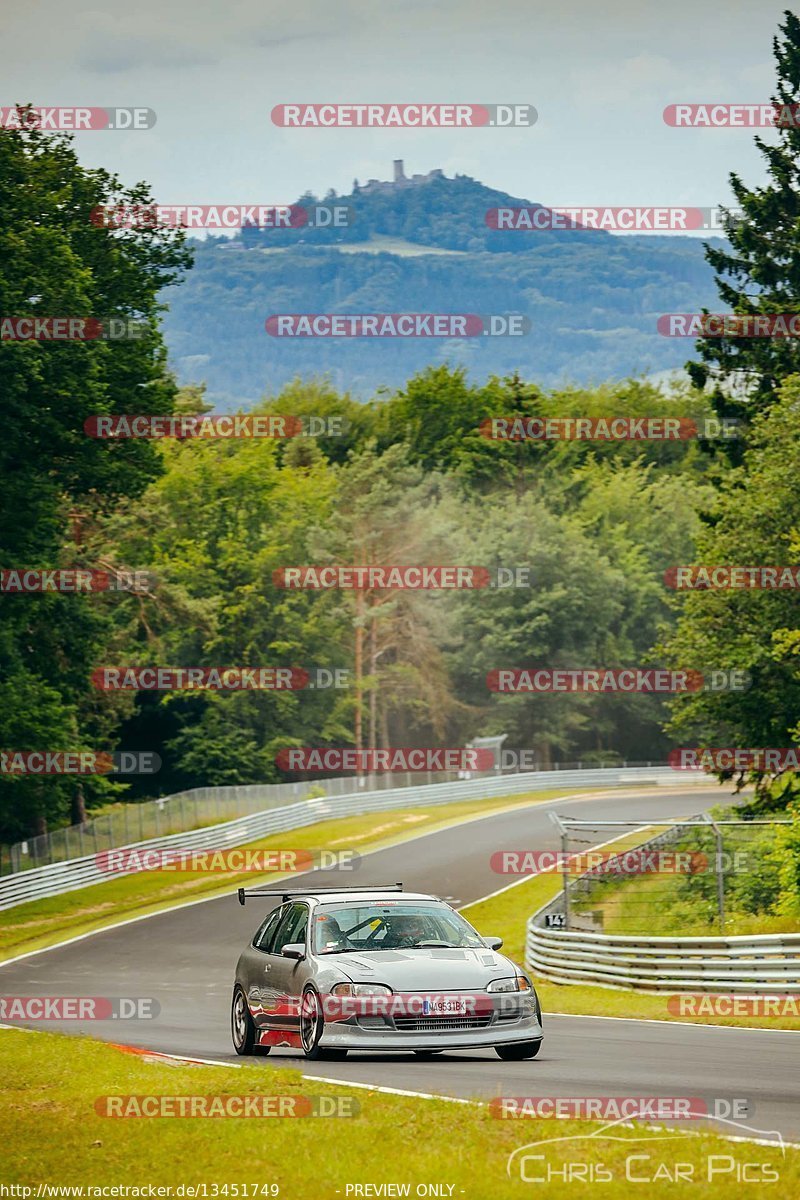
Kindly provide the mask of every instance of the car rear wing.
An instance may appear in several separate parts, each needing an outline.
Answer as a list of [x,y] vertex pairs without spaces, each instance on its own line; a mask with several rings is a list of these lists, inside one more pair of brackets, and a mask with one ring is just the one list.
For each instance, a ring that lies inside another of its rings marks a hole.
[[402,881],[388,884],[361,885],[357,886],[313,887],[299,888],[290,890],[276,889],[255,889],[247,890],[243,887],[236,889],[240,905],[244,906],[248,898],[261,897],[274,897],[287,900],[297,896],[313,896],[325,894],[395,891],[403,891]]

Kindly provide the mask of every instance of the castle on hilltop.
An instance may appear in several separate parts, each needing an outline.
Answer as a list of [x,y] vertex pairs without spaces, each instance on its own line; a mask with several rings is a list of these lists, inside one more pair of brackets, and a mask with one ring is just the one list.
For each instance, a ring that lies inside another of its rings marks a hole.
[[437,168],[432,170],[426,174],[414,174],[409,178],[404,174],[404,160],[393,160],[393,181],[382,181],[375,179],[369,179],[365,185],[361,186],[356,178],[353,184],[353,194],[367,195],[380,192],[388,192],[398,188],[418,186],[432,181],[438,178],[444,178],[444,170]]

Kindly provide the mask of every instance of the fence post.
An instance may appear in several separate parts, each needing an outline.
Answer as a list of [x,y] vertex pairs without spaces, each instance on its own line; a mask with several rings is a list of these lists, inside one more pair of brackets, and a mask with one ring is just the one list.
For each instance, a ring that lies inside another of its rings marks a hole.
[[723,860],[724,848],[722,832],[715,823],[714,827],[716,838],[717,870],[717,896],[720,927],[720,931],[724,936],[725,930],[725,909],[724,886],[724,864]]
[[715,839],[716,874],[716,882],[718,918],[720,927],[720,933],[724,935],[725,929],[724,873],[723,862],[724,845],[722,831],[707,813],[703,815],[704,821],[713,831]]
[[562,877],[564,906],[564,929],[569,931],[570,925],[569,884],[569,867],[568,863],[569,849],[569,839],[567,830],[562,827],[561,844],[563,863],[563,873]]
[[563,867],[562,872],[562,881],[564,916],[564,929],[568,930],[570,926],[570,912],[568,887],[569,881],[568,855],[569,849],[569,835],[567,827],[557,813],[551,811],[548,816],[560,833],[561,854]]

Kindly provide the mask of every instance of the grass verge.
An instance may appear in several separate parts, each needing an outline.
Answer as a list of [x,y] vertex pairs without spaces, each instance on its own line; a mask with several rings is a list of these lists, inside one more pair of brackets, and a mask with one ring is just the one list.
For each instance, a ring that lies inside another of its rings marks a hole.
[[[589,1137],[601,1127],[590,1122],[496,1119],[485,1106],[399,1096],[335,1086],[259,1060],[240,1069],[176,1064],[125,1054],[113,1046],[61,1035],[0,1030],[0,1118],[4,1132],[2,1182],[28,1188],[34,1198],[40,1185],[89,1188],[158,1186],[173,1189],[172,1196],[268,1197],[273,1184],[282,1200],[326,1200],[349,1195],[416,1194],[418,1185],[444,1184],[444,1191],[426,1194],[497,1200],[520,1196],[520,1174],[508,1178],[506,1166],[510,1153],[531,1142],[547,1139],[554,1145],[533,1150],[545,1160],[526,1164],[529,1176],[559,1171],[535,1193],[545,1197],[564,1196],[564,1168],[591,1172],[604,1186],[603,1195],[614,1198],[631,1194],[626,1171],[651,1181],[647,1196],[724,1198],[748,1163],[747,1182],[738,1184],[737,1194],[755,1194],[771,1178],[779,1181],[781,1196],[800,1195],[800,1151],[739,1143],[684,1125],[673,1132],[653,1132],[640,1125],[613,1128],[614,1139]],[[284,1118],[106,1117],[95,1109],[102,1097],[242,1096],[335,1096],[359,1108],[357,1116]],[[358,1185],[407,1184],[408,1192],[352,1191]],[[684,1182],[670,1182],[680,1163]],[[570,1194],[586,1195],[586,1186],[578,1183]]]

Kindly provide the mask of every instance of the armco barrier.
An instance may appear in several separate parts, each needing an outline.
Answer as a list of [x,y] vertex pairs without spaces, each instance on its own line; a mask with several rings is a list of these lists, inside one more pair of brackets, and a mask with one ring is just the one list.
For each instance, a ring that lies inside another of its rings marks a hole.
[[528,922],[526,945],[526,966],[535,974],[561,984],[589,983],[609,987],[668,993],[683,991],[737,993],[759,995],[800,991],[800,934],[785,934],[721,937],[634,937],[545,929],[535,923],[541,914],[537,912]]
[[[370,792],[352,792],[339,796],[304,800],[189,832],[126,844],[151,849],[174,847],[187,850],[222,849],[246,844],[265,835],[303,827],[333,818],[391,809],[443,804],[462,800],[494,797],[553,788],[597,787],[630,784],[673,784],[677,783],[675,772],[666,766],[531,772],[511,775],[489,775],[475,779]],[[109,874],[99,868],[94,854],[25,871],[0,879],[0,910],[40,898],[59,894],[119,877],[119,873]]]
[[[527,920],[525,964],[532,973],[560,984],[588,983],[609,988],[663,993],[692,992],[761,995],[800,991],[800,934],[682,937],[610,935],[587,929],[562,929],[547,926],[548,916],[566,913],[563,890],[539,909]],[[689,821],[641,843],[640,850],[669,844],[690,827]],[[592,874],[589,870],[569,884],[569,896],[577,896],[585,883],[590,882]]]

